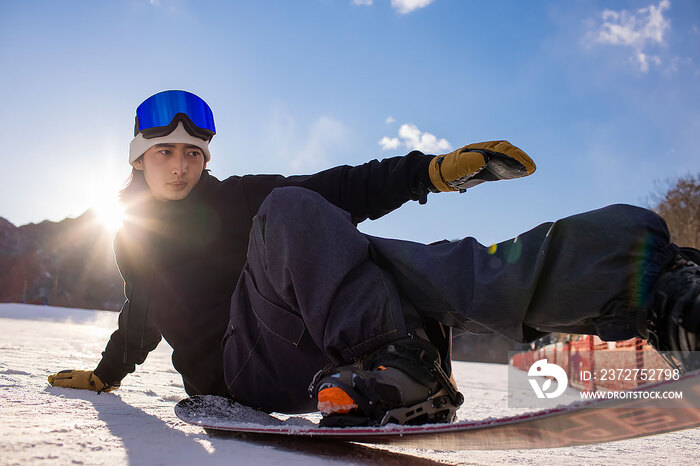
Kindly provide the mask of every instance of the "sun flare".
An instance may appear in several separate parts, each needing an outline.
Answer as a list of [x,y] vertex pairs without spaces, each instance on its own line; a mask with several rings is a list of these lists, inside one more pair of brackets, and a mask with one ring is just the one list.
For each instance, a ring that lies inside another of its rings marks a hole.
[[106,196],[98,203],[94,207],[99,222],[104,225],[105,228],[111,232],[116,232],[123,224],[125,214],[122,206],[119,202],[115,193],[113,196]]

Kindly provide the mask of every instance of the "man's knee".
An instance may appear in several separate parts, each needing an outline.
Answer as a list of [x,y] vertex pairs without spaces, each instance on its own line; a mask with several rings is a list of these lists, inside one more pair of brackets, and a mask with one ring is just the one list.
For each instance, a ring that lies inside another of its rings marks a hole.
[[258,214],[263,215],[279,214],[284,215],[302,215],[308,211],[308,207],[312,204],[327,202],[320,194],[305,188],[293,186],[287,187],[278,187],[272,190],[270,194],[265,199],[261,205]]
[[253,228],[258,230],[264,242],[272,238],[276,242],[285,242],[287,238],[291,238],[295,241],[302,241],[310,234],[326,234],[329,222],[335,224],[331,219],[341,215],[346,216],[349,223],[349,214],[332,204],[319,194],[309,189],[298,187],[280,187],[274,189],[262,203],[257,215],[253,218]]
[[624,204],[615,204],[607,207],[607,217],[611,223],[616,222],[633,230],[640,230],[654,234],[667,242],[668,240],[668,230],[664,219],[659,215],[651,210],[636,206]]
[[649,235],[663,242],[668,242],[668,232],[665,222],[662,217],[650,210],[628,204],[615,204],[562,219],[557,222],[560,226],[586,234],[592,234],[596,232],[603,232],[607,234],[617,236],[621,239],[628,238],[637,238],[641,236]]

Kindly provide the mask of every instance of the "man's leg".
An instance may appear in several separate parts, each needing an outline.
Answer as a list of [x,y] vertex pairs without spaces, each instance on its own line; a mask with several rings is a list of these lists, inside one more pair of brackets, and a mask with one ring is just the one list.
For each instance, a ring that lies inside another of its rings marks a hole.
[[311,408],[307,388],[314,374],[328,364],[341,365],[407,335],[400,298],[391,276],[372,260],[372,248],[367,238],[355,228],[348,213],[329,203],[318,194],[301,187],[276,188],[267,198],[253,221],[247,261],[232,298],[231,323],[225,342],[225,374],[229,392],[242,403],[269,410],[302,411]]
[[595,334],[606,340],[619,340],[638,336],[644,316],[639,314],[649,301],[652,288],[662,270],[678,249],[670,243],[666,223],[657,215],[647,210],[627,205],[614,205],[539,226],[515,238],[490,247],[483,246],[472,238],[432,245],[370,237],[370,241],[384,259],[384,266],[391,270],[400,291],[408,297],[423,315],[432,317],[448,325],[472,331],[494,331],[517,341],[530,341],[550,332]]
[[371,237],[357,232],[346,213],[324,200],[320,195],[300,188],[276,189],[263,204],[252,228],[248,261],[232,299],[232,324],[225,347],[226,378],[230,393],[244,403],[265,409],[290,411],[306,409],[309,403],[300,397],[311,375],[328,361],[337,366],[407,335],[399,293],[412,302],[422,315],[461,329],[495,331],[516,340],[527,341],[551,331],[597,334],[610,341],[638,335],[639,314],[650,298],[650,291],[665,264],[671,260],[677,248],[669,243],[665,222],[650,211],[630,206],[613,206],[542,225],[513,239],[486,249],[472,238],[432,245]]

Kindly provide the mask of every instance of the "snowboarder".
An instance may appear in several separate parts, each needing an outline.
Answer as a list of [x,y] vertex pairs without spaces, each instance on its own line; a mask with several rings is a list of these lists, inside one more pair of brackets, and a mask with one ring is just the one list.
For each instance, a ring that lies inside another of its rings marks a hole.
[[173,349],[172,364],[182,376],[187,394],[219,394],[261,410],[294,413],[319,409],[327,426],[451,421],[463,399],[451,379],[450,356],[451,330],[499,333],[514,340],[528,342],[552,332],[596,334],[606,341],[645,337],[659,350],[673,351],[673,363],[691,369],[690,352],[700,350],[700,251],[671,244],[664,220],[650,210],[619,204],[541,225],[510,240],[486,248],[472,238],[426,244],[370,236],[357,231],[357,222],[381,217],[410,200],[425,204],[429,193],[462,191],[484,182],[518,178],[534,173],[536,164],[523,151],[505,141],[470,144],[446,155],[428,156],[418,151],[357,166],[340,166],[305,176],[257,175],[233,176],[221,181],[208,173],[209,143],[216,132],[211,108],[193,93],[171,90],[152,95],[137,108],[135,130],[129,153],[132,176],[121,196],[129,216],[114,241],[116,260],[125,284],[126,299],[114,331],[94,371],[67,370],[48,377],[51,385],[103,391],[114,390],[164,337]]

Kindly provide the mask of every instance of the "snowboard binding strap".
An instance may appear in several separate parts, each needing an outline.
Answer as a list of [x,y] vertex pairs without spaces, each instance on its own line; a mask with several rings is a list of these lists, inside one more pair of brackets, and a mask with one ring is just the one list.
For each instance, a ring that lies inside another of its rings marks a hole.
[[383,417],[380,423],[381,426],[391,423],[403,425],[419,424],[424,423],[426,419],[432,423],[448,423],[455,420],[457,411],[460,406],[451,403],[450,397],[443,391],[439,391],[434,397],[409,407],[402,407],[388,410]]

